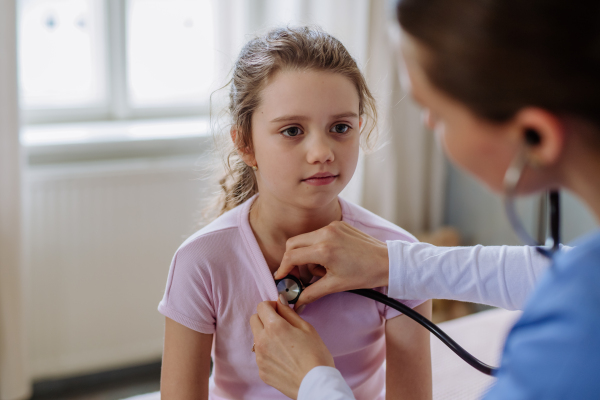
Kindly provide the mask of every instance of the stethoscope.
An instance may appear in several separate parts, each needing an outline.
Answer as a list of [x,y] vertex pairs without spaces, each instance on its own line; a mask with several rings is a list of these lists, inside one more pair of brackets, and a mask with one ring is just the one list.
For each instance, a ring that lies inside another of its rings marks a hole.
[[[559,232],[560,216],[560,196],[558,191],[552,191],[548,193],[550,224],[550,230],[552,242],[551,247],[543,247],[532,237],[528,234],[519,219],[514,202],[516,188],[521,178],[522,173],[527,163],[524,153],[518,155],[507,170],[504,180],[505,195],[504,200],[505,211],[513,228],[521,240],[528,245],[535,246],[537,251],[547,258],[552,258],[559,248],[560,238]],[[387,296],[382,293],[372,289],[358,289],[347,291],[382,303],[404,314],[424,327],[439,339],[462,359],[474,368],[483,373],[492,376],[496,373],[497,369],[484,363],[473,356],[457,343],[435,324],[414,310],[398,301]],[[298,278],[292,275],[288,275],[282,279],[275,281],[278,293],[286,298],[289,304],[296,304],[305,286]]]

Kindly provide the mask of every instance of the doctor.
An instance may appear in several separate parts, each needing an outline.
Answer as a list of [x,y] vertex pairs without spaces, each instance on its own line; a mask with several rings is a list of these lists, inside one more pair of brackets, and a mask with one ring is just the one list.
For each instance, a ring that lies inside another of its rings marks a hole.
[[[449,159],[496,192],[502,193],[505,176],[511,166],[521,165],[516,193],[522,194],[562,187],[575,193],[600,220],[600,22],[600,3],[596,0],[399,0],[397,10],[403,33],[402,51],[413,98],[427,111],[427,123],[439,135]],[[428,245],[378,241],[342,223],[335,223],[320,230],[291,239],[276,278],[283,278],[295,265],[320,264],[313,272],[323,278],[305,290],[296,306],[300,313],[303,306],[326,294],[357,288],[388,286],[390,296],[400,298],[448,298],[478,302],[525,311],[508,336],[495,386],[486,394],[486,399],[583,399],[600,397],[600,378],[596,364],[600,357],[600,232],[581,239],[575,249],[554,255],[551,269],[537,253],[528,247],[469,248],[443,249]],[[250,321],[255,339],[257,360],[262,379],[292,398],[318,400],[354,399],[352,393],[333,364],[331,356],[313,328],[285,305],[264,302]]]

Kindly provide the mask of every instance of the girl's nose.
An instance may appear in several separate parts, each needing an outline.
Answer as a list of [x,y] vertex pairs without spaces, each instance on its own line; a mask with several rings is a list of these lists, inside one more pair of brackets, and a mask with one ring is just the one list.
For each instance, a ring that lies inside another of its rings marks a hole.
[[326,134],[313,134],[311,140],[307,140],[307,159],[308,163],[312,164],[317,163],[326,163],[334,161],[334,156],[332,148],[328,138]]

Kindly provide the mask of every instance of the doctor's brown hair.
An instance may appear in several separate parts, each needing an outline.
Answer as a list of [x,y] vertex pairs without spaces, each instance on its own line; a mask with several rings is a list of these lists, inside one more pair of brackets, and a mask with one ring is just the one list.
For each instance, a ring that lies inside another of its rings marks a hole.
[[423,65],[426,75],[433,85],[464,104],[481,117],[498,122],[505,122],[526,106],[537,106],[558,115],[578,117],[600,128],[600,0],[400,0],[397,4],[397,16],[402,29],[426,47]]
[[375,101],[368,88],[365,80],[354,59],[340,41],[318,28],[304,27],[274,29],[262,36],[251,40],[243,47],[233,69],[233,76],[230,82],[228,111],[231,117],[231,127],[236,131],[234,148],[229,151],[225,158],[226,175],[220,181],[223,196],[219,202],[219,215],[241,204],[259,191],[254,171],[239,157],[238,152],[253,151],[251,126],[253,113],[260,104],[260,94],[272,76],[280,70],[310,70],[325,71],[343,75],[354,83],[359,97],[359,115],[365,118],[366,125],[361,135],[362,143],[368,147],[372,139],[372,134],[376,119]]

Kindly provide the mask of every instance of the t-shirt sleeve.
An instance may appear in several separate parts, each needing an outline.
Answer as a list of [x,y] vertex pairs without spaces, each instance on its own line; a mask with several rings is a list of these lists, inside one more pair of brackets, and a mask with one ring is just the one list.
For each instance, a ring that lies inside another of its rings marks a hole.
[[[389,306],[377,302],[377,306],[380,313],[384,319],[388,320],[396,317],[403,314],[401,312]],[[427,300],[401,300],[397,299],[398,301],[412,309],[418,306]],[[382,287],[380,288],[376,288],[376,290],[388,296],[388,287]]]
[[[401,240],[409,242],[417,242],[416,238],[403,231],[399,230],[397,231],[387,231],[378,234],[380,240],[384,241],[391,240]],[[389,306],[379,303],[377,303],[379,311],[383,318],[387,320],[402,315],[402,313]],[[417,300],[413,299],[412,300],[396,299],[398,301],[412,309],[427,301],[428,299]],[[388,296],[388,287],[379,287],[375,289]]]
[[216,315],[212,281],[209,267],[203,260],[203,246],[193,242],[179,249],[175,255],[170,267],[164,296],[158,307],[158,311],[163,315],[195,331],[206,334],[211,334],[215,332],[216,322]]

